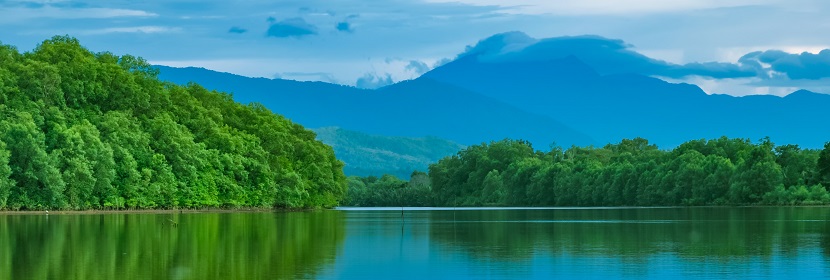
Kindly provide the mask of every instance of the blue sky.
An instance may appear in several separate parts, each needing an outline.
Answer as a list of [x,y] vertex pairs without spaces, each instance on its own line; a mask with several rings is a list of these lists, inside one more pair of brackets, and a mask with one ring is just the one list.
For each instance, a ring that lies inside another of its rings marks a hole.
[[[821,50],[830,48],[829,0],[743,0],[725,1],[703,0],[630,0],[565,0],[553,1],[531,0],[498,1],[494,0],[362,0],[201,1],[191,0],[152,1],[119,0],[109,1],[33,1],[1,0],[0,8],[0,41],[28,51],[50,36],[67,34],[79,38],[90,50],[139,55],[153,63],[174,66],[196,66],[248,76],[324,81],[364,87],[374,87],[415,77],[448,59],[454,58],[483,39],[503,32],[520,31],[533,39],[591,34],[621,41],[626,51],[640,53],[659,62],[695,68],[695,62],[721,62],[748,71],[763,71],[756,76],[720,77],[701,75],[677,76],[658,71],[650,74],[672,81],[695,83],[710,93],[749,94],[785,94],[801,87],[830,94],[830,51],[819,54]],[[756,51],[752,64],[738,60]],[[801,56],[802,51],[817,55]]]

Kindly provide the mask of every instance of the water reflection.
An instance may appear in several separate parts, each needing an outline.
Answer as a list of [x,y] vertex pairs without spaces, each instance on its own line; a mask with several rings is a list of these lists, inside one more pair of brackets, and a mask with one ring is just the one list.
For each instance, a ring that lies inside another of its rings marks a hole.
[[0,279],[431,279],[489,278],[494,279],[616,278],[674,279],[679,278],[827,278],[830,274],[828,263],[830,256],[830,207],[786,208],[683,208],[454,210],[390,209],[369,211],[360,209],[291,213],[108,214],[104,215],[22,215],[0,216]]
[[115,214],[93,215],[22,215],[0,216],[0,279],[282,279],[313,278],[321,267],[331,264],[341,246],[344,235],[342,213],[326,211],[301,213],[204,213],[182,214]]
[[[532,256],[525,248],[534,248],[533,252],[541,251],[588,255],[623,256],[634,258],[647,258],[660,253],[674,253],[681,257],[705,256],[712,258],[756,257],[778,254],[796,254],[801,250],[816,249],[818,237],[826,237],[830,212],[827,208],[670,208],[672,209],[563,210],[489,211],[448,213],[434,212],[431,240],[464,246],[474,257],[495,258],[524,258]],[[822,251],[828,251],[825,245]]]
[[[451,279],[455,277],[476,278],[547,279],[553,277],[603,278],[608,277],[624,277],[662,279],[676,277],[707,278],[717,279],[734,276],[753,277],[824,277],[830,275],[827,263],[830,228],[826,222],[830,215],[830,208],[747,208],[520,209],[503,210],[493,209],[483,211],[443,209],[438,210],[408,209],[402,219],[399,208],[385,211],[363,211],[346,208],[347,228],[346,247],[331,270],[342,276],[381,278],[389,277]],[[372,270],[356,269],[357,261],[344,265],[351,258],[376,264]],[[361,248],[372,253],[358,254],[348,248]],[[338,278],[323,272],[321,278]],[[379,243],[386,251],[374,248]]]

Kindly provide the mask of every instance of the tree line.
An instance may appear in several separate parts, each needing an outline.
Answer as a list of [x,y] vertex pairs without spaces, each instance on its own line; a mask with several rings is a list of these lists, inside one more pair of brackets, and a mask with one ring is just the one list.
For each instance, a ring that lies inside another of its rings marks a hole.
[[57,36],[40,44],[31,52],[20,53],[15,47],[0,44],[0,209],[24,210],[41,209],[86,209],[236,207],[275,207],[298,208],[335,206],[345,196],[346,184],[342,162],[336,160],[332,148],[315,140],[315,134],[258,104],[243,105],[233,101],[231,95],[207,90],[196,84],[180,86],[157,80],[158,71],[141,58],[104,52],[94,53],[86,49],[73,37]]
[[[399,201],[428,201],[422,205],[437,206],[668,206],[691,205],[805,205],[830,203],[830,193],[826,190],[830,183],[830,141],[821,149],[803,149],[796,145],[777,146],[767,138],[754,143],[746,139],[733,139],[722,137],[718,139],[688,141],[671,150],[662,150],[642,138],[628,139],[601,147],[573,147],[566,149],[554,146],[547,152],[535,150],[528,141],[506,139],[469,147],[452,156],[444,158],[429,166],[429,186],[420,186],[420,191],[412,191],[409,183],[399,180],[398,185],[388,183],[392,180],[382,178],[375,184],[369,184],[372,188],[354,188],[360,178],[349,178],[350,190],[346,202],[356,205],[392,206]],[[414,196],[393,200],[388,198],[407,195]]]

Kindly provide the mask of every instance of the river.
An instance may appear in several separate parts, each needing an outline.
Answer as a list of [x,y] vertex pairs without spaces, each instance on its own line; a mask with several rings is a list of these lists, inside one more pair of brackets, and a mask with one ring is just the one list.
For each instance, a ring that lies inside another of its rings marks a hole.
[[304,212],[167,213],[53,214],[0,215],[0,279],[518,279],[585,278],[589,279],[768,278],[830,278],[830,207],[697,207],[693,208],[349,208]]

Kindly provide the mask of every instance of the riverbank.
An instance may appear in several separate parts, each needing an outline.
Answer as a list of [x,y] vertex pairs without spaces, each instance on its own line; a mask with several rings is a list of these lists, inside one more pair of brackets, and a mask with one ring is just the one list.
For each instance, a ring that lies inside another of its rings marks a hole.
[[235,213],[258,212],[302,212],[318,210],[319,209],[291,209],[269,208],[236,208],[232,209],[224,208],[206,208],[204,209],[129,209],[97,210],[56,210],[52,211],[40,210],[35,211],[27,210],[16,211],[10,210],[6,210],[0,211],[0,215],[81,215],[112,214],[175,214],[179,213],[183,214],[188,213]]

